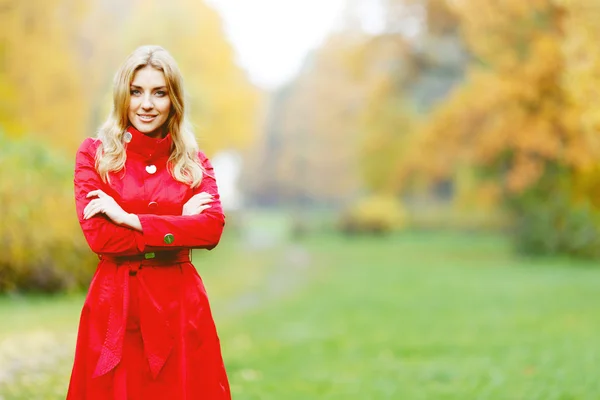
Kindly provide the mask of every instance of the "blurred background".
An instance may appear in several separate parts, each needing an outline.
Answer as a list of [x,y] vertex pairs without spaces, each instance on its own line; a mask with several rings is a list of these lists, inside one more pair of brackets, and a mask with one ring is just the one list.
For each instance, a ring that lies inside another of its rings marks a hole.
[[600,258],[600,0],[126,0],[0,0],[0,400],[64,399],[70,373],[79,314],[97,259],[88,248],[76,220],[72,183],[75,151],[84,138],[93,135],[110,110],[112,76],[126,56],[140,44],[159,44],[170,51],[182,69],[191,117],[201,147],[213,160],[228,220],[222,243],[213,251],[196,251],[193,260],[208,288],[235,399],[570,399],[598,399]]

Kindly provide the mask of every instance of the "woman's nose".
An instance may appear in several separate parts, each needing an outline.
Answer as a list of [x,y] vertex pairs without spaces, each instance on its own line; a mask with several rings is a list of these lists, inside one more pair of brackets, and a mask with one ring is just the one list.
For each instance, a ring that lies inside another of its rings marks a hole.
[[153,104],[150,98],[150,96],[144,96],[143,100],[142,105],[141,105],[143,109],[148,110],[153,108]]

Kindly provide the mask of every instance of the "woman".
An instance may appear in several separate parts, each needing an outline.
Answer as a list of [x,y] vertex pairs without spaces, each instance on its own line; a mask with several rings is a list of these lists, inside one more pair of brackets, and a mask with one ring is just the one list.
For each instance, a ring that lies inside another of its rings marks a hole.
[[196,141],[186,122],[181,74],[173,58],[160,46],[144,46],[137,49],[128,57],[115,76],[112,112],[95,139],[87,138],[78,149],[74,179],[76,207],[83,233],[91,249],[99,255],[100,261],[82,310],[74,363],[67,400],[230,399],[230,392],[217,335],[204,286],[189,258],[191,248],[213,249],[218,243],[223,229],[224,219],[212,167],[208,159],[198,149]]

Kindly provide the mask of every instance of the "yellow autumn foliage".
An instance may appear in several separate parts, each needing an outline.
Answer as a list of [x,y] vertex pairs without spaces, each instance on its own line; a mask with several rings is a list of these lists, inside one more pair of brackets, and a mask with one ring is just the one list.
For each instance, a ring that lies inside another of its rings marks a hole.
[[570,107],[569,101],[561,82],[564,66],[564,57],[561,46],[562,37],[561,24],[564,10],[549,1],[522,2],[518,1],[462,0],[454,3],[456,12],[460,16],[463,33],[475,60],[468,71],[465,83],[435,110],[421,133],[419,152],[437,155],[424,166],[421,157],[414,156],[408,164],[408,170],[424,170],[436,177],[451,176],[459,165],[469,164],[491,170],[502,190],[518,194],[539,180],[548,163],[567,164],[575,168],[589,162],[590,157],[567,157],[585,146],[581,136],[570,133],[573,128],[568,118]]
[[520,250],[536,253],[567,253],[580,256],[599,257],[596,238],[600,233],[600,203],[598,199],[600,183],[600,113],[597,106],[600,96],[597,90],[600,79],[600,53],[596,41],[599,32],[600,3],[581,0],[538,0],[525,2],[516,0],[447,0],[459,19],[461,31],[472,58],[463,82],[428,115],[406,160],[402,165],[402,178],[417,174],[441,181],[452,181],[454,185],[454,200],[473,205],[474,193],[490,210],[490,201],[510,210],[515,222],[512,232]]
[[361,199],[349,207],[342,215],[339,223],[339,227],[342,231],[350,234],[361,233],[386,234],[408,227],[408,214],[398,199],[391,195],[374,194]]

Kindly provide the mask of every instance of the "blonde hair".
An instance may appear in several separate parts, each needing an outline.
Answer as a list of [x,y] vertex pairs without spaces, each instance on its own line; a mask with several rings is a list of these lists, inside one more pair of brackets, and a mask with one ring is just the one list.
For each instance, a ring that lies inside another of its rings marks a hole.
[[96,154],[96,169],[104,182],[109,182],[109,173],[121,171],[124,167],[126,159],[126,153],[122,138],[129,124],[128,111],[130,100],[130,86],[136,72],[144,67],[149,66],[164,73],[171,104],[171,110],[168,118],[165,123],[172,138],[173,146],[168,162],[169,171],[175,180],[196,187],[200,184],[203,174],[203,169],[198,158],[198,144],[185,114],[184,101],[184,96],[181,73],[173,57],[161,46],[140,46],[130,54],[115,75],[113,85],[113,107],[107,119],[97,132],[97,137],[101,142]]

